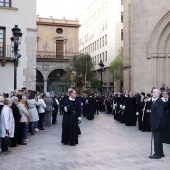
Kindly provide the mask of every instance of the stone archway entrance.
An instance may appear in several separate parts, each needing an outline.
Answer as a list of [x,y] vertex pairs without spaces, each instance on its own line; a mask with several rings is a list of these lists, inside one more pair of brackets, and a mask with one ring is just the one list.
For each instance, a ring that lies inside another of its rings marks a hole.
[[159,86],[163,83],[167,85],[169,85],[170,83],[170,76],[169,71],[170,71],[169,67],[170,63],[170,47],[169,49],[170,43],[170,12],[168,12],[159,22],[155,28],[155,29],[153,32],[150,42],[148,50],[148,54],[147,57],[149,62],[150,68],[151,66],[150,73],[152,79],[150,79],[150,84],[154,84],[157,87],[161,87]]
[[38,70],[36,70],[36,90],[42,92],[44,91],[44,79],[42,73]]
[[66,92],[69,87],[70,83],[63,79],[63,77],[65,73],[66,72],[62,69],[57,69],[53,70],[48,76],[47,83],[47,91],[55,93],[62,93]]

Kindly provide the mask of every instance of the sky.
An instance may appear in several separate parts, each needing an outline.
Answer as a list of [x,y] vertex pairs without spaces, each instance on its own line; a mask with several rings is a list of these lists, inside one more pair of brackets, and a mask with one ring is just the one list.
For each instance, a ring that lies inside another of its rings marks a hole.
[[79,18],[84,10],[95,0],[36,0],[37,4],[37,15],[39,15],[39,17],[50,18],[50,16],[51,16],[56,19],[63,19],[64,16],[65,18],[66,19],[71,20],[75,20],[75,18]]

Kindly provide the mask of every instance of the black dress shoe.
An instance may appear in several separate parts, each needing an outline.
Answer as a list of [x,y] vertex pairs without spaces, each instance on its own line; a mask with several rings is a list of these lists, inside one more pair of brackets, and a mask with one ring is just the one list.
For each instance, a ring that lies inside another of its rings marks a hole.
[[150,159],[161,159],[161,156],[151,155],[153,156],[149,156]]
[[46,130],[43,128],[41,129],[39,130]]
[[165,154],[163,153],[162,152],[161,157],[165,157]]
[[28,144],[23,142],[18,145],[26,145]]

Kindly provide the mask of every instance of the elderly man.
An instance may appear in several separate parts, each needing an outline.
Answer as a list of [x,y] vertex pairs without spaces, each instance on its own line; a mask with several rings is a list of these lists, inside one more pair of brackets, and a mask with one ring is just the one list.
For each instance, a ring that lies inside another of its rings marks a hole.
[[164,106],[163,101],[159,98],[161,91],[158,89],[153,89],[152,94],[152,98],[151,115],[151,125],[152,133],[154,140],[154,155],[149,156],[150,159],[161,159],[161,157],[165,157],[164,156],[162,141],[162,129],[161,131],[162,125],[162,118],[164,110]]

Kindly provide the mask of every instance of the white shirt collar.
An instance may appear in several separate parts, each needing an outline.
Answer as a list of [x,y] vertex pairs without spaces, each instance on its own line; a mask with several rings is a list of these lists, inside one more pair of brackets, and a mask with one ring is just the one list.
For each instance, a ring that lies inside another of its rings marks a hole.
[[159,97],[155,98],[152,98],[152,101],[156,101],[158,98]]
[[74,99],[69,96],[69,100],[74,101],[76,100]]

